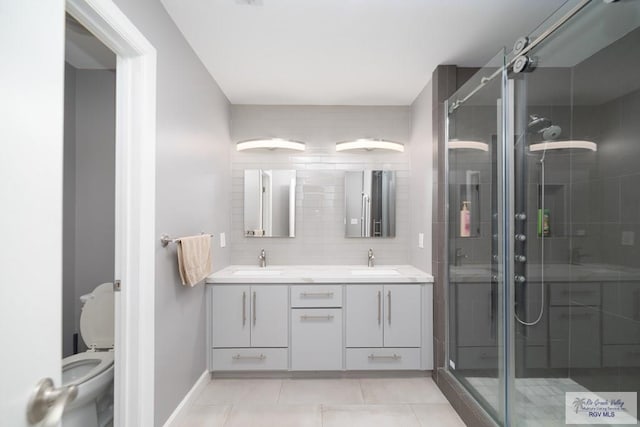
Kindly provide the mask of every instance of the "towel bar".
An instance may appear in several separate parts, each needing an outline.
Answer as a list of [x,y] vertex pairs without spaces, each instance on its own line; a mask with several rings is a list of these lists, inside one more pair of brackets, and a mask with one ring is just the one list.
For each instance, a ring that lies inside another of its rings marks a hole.
[[[181,237],[177,238],[173,238],[166,234],[162,234],[160,238],[161,245],[164,247],[168,246],[170,243],[174,243],[178,242],[183,238]],[[208,235],[209,237],[213,237],[213,234],[209,233],[200,233],[203,235]]]

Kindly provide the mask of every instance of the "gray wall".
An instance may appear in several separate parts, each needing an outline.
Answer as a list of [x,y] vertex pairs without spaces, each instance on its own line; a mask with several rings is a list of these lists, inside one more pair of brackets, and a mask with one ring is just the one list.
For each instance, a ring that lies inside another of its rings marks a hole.
[[[232,232],[231,237],[233,264],[257,265],[257,257],[261,248],[266,249],[269,264],[366,264],[368,248],[373,247],[378,264],[409,264],[409,227],[410,223],[409,174],[412,147],[408,144],[411,130],[411,107],[265,106],[232,106],[232,137],[234,142],[255,138],[280,137],[307,142],[307,150],[303,153],[280,151],[248,152],[233,152]],[[297,169],[296,210],[296,238],[246,238],[243,232],[243,169]],[[395,238],[376,239],[344,238],[344,171],[364,169],[397,169],[397,226]],[[407,144],[405,153],[385,153],[378,151],[363,153],[335,153],[335,142],[363,137],[383,138]]]
[[76,329],[79,330],[79,318],[81,307],[79,296],[89,293],[99,284],[114,281],[115,213],[114,203],[115,197],[115,72],[108,70],[76,70],[76,204],[75,221],[76,225],[75,246],[75,289]]
[[[156,235],[167,233],[176,237],[203,232],[215,233],[212,256],[214,269],[220,269],[229,263],[228,247],[223,249],[216,244],[219,234],[230,229],[230,173],[229,102],[187,43],[158,0],[115,0],[119,7],[157,50],[157,104]],[[155,334],[155,425],[162,425],[206,368],[205,353],[205,297],[204,286],[182,287],[178,276],[175,244],[163,249],[158,242],[156,255]]]
[[[409,242],[410,252],[410,264],[426,272],[431,272],[431,250],[432,214],[431,208],[432,192],[432,156],[433,152],[432,143],[432,84],[430,80],[412,105],[411,155],[411,175],[410,180],[411,200],[411,222]],[[424,233],[424,248],[418,248],[418,233]]]
[[76,330],[75,313],[75,219],[76,178],[75,163],[76,154],[75,133],[75,68],[65,63],[64,123],[64,153],[63,186],[63,268],[62,323],[62,358],[73,354],[73,334]]
[[[63,357],[72,354],[73,333],[79,332],[81,305],[78,297],[90,292],[99,284],[114,280],[114,240],[115,228],[114,207],[115,185],[115,72],[107,70],[78,70],[67,64],[65,68],[65,142],[64,153],[63,280]],[[80,351],[86,348],[80,340]]]

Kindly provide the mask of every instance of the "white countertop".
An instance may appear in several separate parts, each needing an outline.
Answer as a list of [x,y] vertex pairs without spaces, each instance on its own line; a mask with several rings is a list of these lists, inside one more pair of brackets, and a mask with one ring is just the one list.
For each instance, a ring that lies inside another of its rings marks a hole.
[[206,283],[237,283],[250,284],[315,283],[433,283],[433,276],[409,265],[381,265],[371,268],[361,265],[277,265],[264,268],[251,265],[231,265],[207,277]]

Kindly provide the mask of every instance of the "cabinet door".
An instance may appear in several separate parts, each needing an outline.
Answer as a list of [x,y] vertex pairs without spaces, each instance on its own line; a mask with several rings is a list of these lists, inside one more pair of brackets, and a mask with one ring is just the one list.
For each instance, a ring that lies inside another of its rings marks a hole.
[[346,347],[382,347],[383,343],[383,309],[382,305],[383,295],[383,286],[379,285],[347,285],[346,290],[347,307],[346,308]]
[[237,286],[213,286],[213,314],[212,318],[213,324],[213,332],[212,341],[214,347],[250,347],[250,322],[249,318],[250,300],[250,290],[249,286]]
[[383,341],[385,347],[420,347],[421,343],[421,287],[417,285],[384,285],[384,337]]
[[291,346],[291,370],[341,370],[343,357],[342,324],[342,309],[325,309],[313,308],[309,309],[293,308],[291,312],[292,341]]
[[488,347],[496,345],[497,327],[497,316],[490,283],[456,283],[456,300],[457,304],[456,311],[458,315],[457,326],[458,346],[477,346]]
[[584,307],[572,306],[570,307],[551,307],[549,315],[550,339],[550,364],[552,368],[597,368],[601,367],[600,312],[592,307]]
[[288,290],[287,286],[251,286],[251,347],[288,347]]

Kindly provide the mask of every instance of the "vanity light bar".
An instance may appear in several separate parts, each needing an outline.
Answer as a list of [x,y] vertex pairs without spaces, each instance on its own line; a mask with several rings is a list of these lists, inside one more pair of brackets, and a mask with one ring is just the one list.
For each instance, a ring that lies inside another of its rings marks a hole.
[[596,143],[590,141],[582,140],[570,140],[568,141],[554,141],[532,144],[529,147],[529,151],[532,152],[548,150],[561,149],[584,149],[592,151],[597,151],[597,147]]
[[352,141],[340,142],[336,143],[336,151],[358,150],[362,149],[367,150],[371,150],[380,149],[393,151],[400,152],[404,152],[404,145],[400,143],[382,140],[366,139],[360,139]]
[[259,139],[243,141],[237,143],[237,151],[243,151],[253,149],[268,149],[272,150],[279,149],[286,149],[298,151],[305,151],[306,148],[305,143],[277,138],[270,139]]
[[487,152],[489,148],[488,144],[483,142],[467,140],[450,140],[448,144],[449,149],[470,149],[483,151]]

